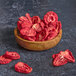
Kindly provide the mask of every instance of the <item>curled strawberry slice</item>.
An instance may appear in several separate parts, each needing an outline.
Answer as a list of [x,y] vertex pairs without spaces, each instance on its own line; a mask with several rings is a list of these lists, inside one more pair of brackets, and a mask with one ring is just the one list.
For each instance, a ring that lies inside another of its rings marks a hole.
[[26,13],[25,15],[31,24],[32,24],[32,21],[29,13]]
[[52,57],[56,57],[53,59],[53,65],[55,66],[59,66],[63,65],[67,63],[67,59],[63,58],[65,57],[60,54],[59,54]]
[[24,35],[29,36],[35,36],[36,35],[36,31],[34,29],[30,28],[25,28],[20,30],[20,34],[24,36]]
[[36,37],[36,41],[44,41],[48,35],[48,33],[47,29],[42,30],[41,32],[37,33]]
[[73,62],[74,64],[75,60],[75,59],[72,53],[68,48],[66,51],[65,49],[65,55],[64,56],[68,61],[69,62]]
[[17,23],[17,27],[20,32],[21,28],[22,21],[18,21]]
[[40,17],[38,16],[33,16],[32,18],[32,22],[33,24],[38,23],[42,22],[41,21]]
[[26,73],[27,74],[32,72],[32,68],[28,65],[22,62],[17,62],[19,63],[15,64],[15,71],[22,73]]
[[47,39],[48,40],[50,40],[56,37],[58,33],[57,33],[55,29],[52,29],[52,31],[50,31],[48,36]]
[[16,52],[12,52],[6,51],[5,56],[5,57],[13,60],[18,59],[20,59],[20,55]]
[[12,60],[5,57],[5,55],[1,56],[0,57],[0,64],[7,64],[11,62]]
[[22,30],[24,28],[29,28],[33,25],[28,21],[26,22],[25,20],[24,22],[22,22],[21,26]]
[[38,32],[40,32],[42,30],[39,24],[37,23],[35,24],[34,25],[33,23],[32,28]]
[[58,17],[56,13],[52,11],[47,12],[44,16],[44,20],[46,24],[51,23],[49,22],[56,23],[54,22],[58,21]]
[[45,24],[43,20],[42,19],[40,23],[39,23],[42,29],[46,28],[45,27]]
[[34,41],[36,40],[36,37],[35,36],[31,37],[27,36],[23,36],[21,37],[27,40]]
[[28,19],[26,17],[22,16],[18,18],[20,19],[18,20],[23,21],[28,21]]
[[56,31],[59,32],[60,32],[60,30],[62,27],[61,21],[57,21],[56,24]]

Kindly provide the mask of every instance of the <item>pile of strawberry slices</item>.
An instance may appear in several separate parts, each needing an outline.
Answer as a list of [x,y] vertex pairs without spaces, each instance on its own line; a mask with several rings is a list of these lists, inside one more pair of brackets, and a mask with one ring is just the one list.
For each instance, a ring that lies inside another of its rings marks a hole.
[[20,35],[20,37],[22,37],[24,39],[32,41],[43,41],[50,40],[56,37],[60,31],[61,27],[61,21],[58,21],[58,16],[55,12],[51,11],[47,12],[44,16],[43,20],[39,18],[41,17],[37,16],[30,17],[29,13],[26,13],[25,16],[22,16],[20,17],[18,22],[17,23],[17,27],[19,31]]

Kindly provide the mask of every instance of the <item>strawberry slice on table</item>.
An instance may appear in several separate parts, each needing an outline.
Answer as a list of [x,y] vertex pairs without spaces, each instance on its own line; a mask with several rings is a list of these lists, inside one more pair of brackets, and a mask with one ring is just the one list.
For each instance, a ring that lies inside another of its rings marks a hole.
[[68,61],[69,62],[73,62],[74,64],[75,60],[75,59],[72,53],[68,48],[66,51],[65,49],[65,56],[64,56]]
[[47,12],[44,16],[44,20],[46,24],[49,24],[51,22],[52,23],[56,23],[57,20],[58,22],[58,17],[56,13],[52,11]]
[[67,63],[67,59],[63,58],[65,57],[60,54],[53,56],[55,57],[53,61],[53,66],[59,66],[63,65]]
[[[53,60],[53,64],[54,66],[58,66],[66,64],[68,62],[73,62],[74,64],[75,60],[75,59],[73,55],[72,56],[72,52],[67,49],[68,50],[62,51],[61,51],[57,54],[53,54],[52,56]],[[60,61],[59,62],[59,60],[60,60]],[[60,65],[60,63],[61,63],[61,64]]]
[[26,73],[27,74],[32,72],[32,68],[28,65],[27,64],[22,62],[17,62],[19,63],[15,64],[15,71],[22,73]]
[[0,64],[7,64],[11,62],[12,60],[5,57],[5,55],[1,55],[3,56],[0,56]]
[[6,50],[5,57],[13,60],[20,59],[20,55],[16,52],[11,52],[7,51]]

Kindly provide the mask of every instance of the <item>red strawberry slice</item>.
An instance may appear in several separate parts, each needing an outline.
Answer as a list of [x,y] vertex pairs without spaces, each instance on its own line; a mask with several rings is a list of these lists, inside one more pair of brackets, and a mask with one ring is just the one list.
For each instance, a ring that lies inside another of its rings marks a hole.
[[36,35],[36,31],[34,29],[30,28],[24,28],[26,29],[21,29],[20,32],[20,34],[24,36],[24,35],[29,36],[35,36]]
[[52,56],[54,57],[53,62],[54,67],[55,66],[59,66],[63,65],[67,63],[67,59],[65,58],[63,58],[65,57],[60,54]]
[[73,62],[74,64],[75,60],[75,59],[72,53],[68,48],[66,51],[65,49],[65,55],[64,56],[68,61],[69,62]]
[[58,54],[53,54],[52,57],[53,59],[57,57]]
[[18,21],[17,23],[17,27],[20,32],[21,28],[22,21]]
[[40,23],[39,23],[42,29],[44,29],[45,25],[44,21],[42,19]]
[[31,37],[27,36],[23,36],[21,37],[27,40],[34,41],[36,40],[36,37],[35,36]]
[[0,56],[0,64],[7,64],[11,62],[12,60],[7,58],[6,59],[4,55],[2,56]]
[[56,37],[58,33],[57,33],[55,29],[52,29],[52,31],[50,31],[48,36],[47,39],[48,40],[50,40]]
[[33,25],[28,21],[26,22],[25,20],[24,22],[22,22],[21,26],[22,30],[24,28],[29,28]]
[[39,24],[37,23],[35,24],[34,25],[33,23],[32,28],[38,32],[40,32],[42,30]]
[[32,24],[32,21],[29,13],[26,13],[25,15],[31,24]]
[[38,16],[33,16],[32,18],[32,22],[33,24],[38,23],[42,22],[41,21],[40,17]]
[[47,12],[44,16],[44,20],[46,24],[51,23],[49,22],[56,23],[54,22],[58,21],[58,17],[56,13],[52,11]]
[[47,29],[42,30],[41,32],[37,33],[36,37],[36,41],[44,41],[48,35],[48,33]]
[[26,17],[22,16],[18,18],[20,19],[18,20],[22,21],[26,21],[27,23],[28,19]]
[[6,51],[5,56],[5,57],[13,60],[18,59],[20,59],[20,55],[16,52],[10,52]]
[[27,73],[25,74],[30,73],[32,72],[32,68],[26,64],[22,62],[17,62],[19,63],[15,64],[15,71],[22,73]]
[[60,30],[62,27],[61,21],[57,21],[56,24],[56,31],[59,32],[60,32]]

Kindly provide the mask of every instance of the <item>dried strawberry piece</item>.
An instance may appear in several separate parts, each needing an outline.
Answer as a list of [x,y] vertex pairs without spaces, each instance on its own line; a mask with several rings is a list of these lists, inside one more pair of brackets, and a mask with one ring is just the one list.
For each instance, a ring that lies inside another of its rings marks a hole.
[[51,23],[49,22],[56,23],[54,22],[58,21],[58,17],[56,13],[52,11],[47,12],[44,16],[44,20],[46,24]]
[[35,24],[34,25],[33,23],[32,28],[38,32],[42,30],[39,24],[37,23]]
[[53,59],[57,57],[58,54],[53,54],[52,57]]
[[26,13],[25,15],[31,24],[32,24],[32,21],[29,13]]
[[59,66],[63,65],[67,63],[67,59],[63,58],[65,57],[60,54],[59,54],[57,55],[56,56],[53,60],[53,66]]
[[28,21],[29,22],[24,21],[25,22],[22,22],[21,26],[22,30],[24,28],[29,28],[33,25]]
[[16,52],[12,52],[6,51],[5,56],[5,57],[13,60],[18,59],[20,59],[20,55]]
[[73,55],[72,56],[72,52],[67,49],[68,50],[62,51],[61,51],[57,54],[53,54],[52,56],[53,60],[53,64],[54,66],[58,66],[66,64],[68,62],[73,62],[74,64],[75,60],[75,59]]
[[69,62],[73,62],[74,64],[75,60],[75,59],[72,53],[69,49],[68,49],[64,51],[64,56],[68,61]]
[[42,22],[41,21],[40,17],[38,16],[33,16],[32,18],[32,22],[33,24],[38,23]]
[[18,18],[20,19],[18,20],[22,21],[26,21],[27,23],[28,19],[26,17],[22,16]]
[[0,57],[0,64],[7,64],[11,62],[12,60],[7,58],[3,55],[1,56]]
[[55,29],[54,28],[54,32],[53,29],[49,34],[47,38],[47,40],[50,40],[56,37],[57,35],[57,33]]
[[36,40],[36,37],[35,36],[31,37],[27,36],[23,36],[21,37],[27,40],[34,41]]
[[35,36],[36,35],[36,31],[34,29],[30,28],[25,28],[20,30],[20,34],[24,36],[24,35],[29,36]]
[[17,23],[17,27],[20,32],[21,28],[22,21],[18,21]]
[[32,68],[28,65],[22,62],[17,62],[19,63],[15,64],[15,71],[22,73],[26,73],[27,74],[32,72]]
[[37,33],[36,37],[36,41],[44,41],[48,35],[48,33],[47,29],[42,30],[41,32]]
[[39,23],[42,29],[44,29],[45,25],[44,21],[42,19],[40,23]]
[[56,29],[59,33],[60,31],[60,30],[62,27],[61,21],[57,21],[56,24]]

